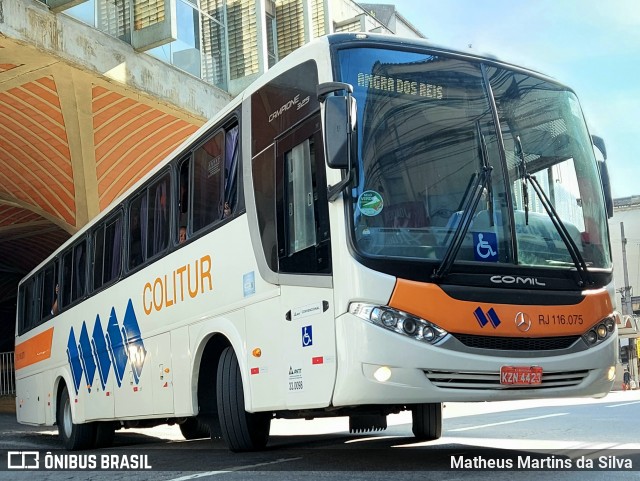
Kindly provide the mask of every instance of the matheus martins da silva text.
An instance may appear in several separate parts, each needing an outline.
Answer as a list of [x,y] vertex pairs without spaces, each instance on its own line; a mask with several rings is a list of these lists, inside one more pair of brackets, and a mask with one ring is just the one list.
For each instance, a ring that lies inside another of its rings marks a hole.
[[451,455],[451,469],[571,469],[601,469],[622,470],[633,469],[633,464],[631,459],[613,455],[600,456],[596,458],[589,458],[582,456],[575,459],[571,459],[563,457],[549,456],[540,458],[536,457],[519,455],[516,459],[508,458],[488,458],[480,456],[467,457],[463,455]]

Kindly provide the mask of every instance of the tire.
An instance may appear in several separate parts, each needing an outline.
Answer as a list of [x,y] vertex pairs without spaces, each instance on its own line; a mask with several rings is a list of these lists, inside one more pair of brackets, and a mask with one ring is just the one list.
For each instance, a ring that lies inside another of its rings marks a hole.
[[231,347],[226,347],[222,353],[218,365],[216,385],[217,391],[217,407],[222,436],[230,450],[235,452],[262,450],[268,442],[271,418],[271,413],[248,413],[245,409],[243,385],[238,361],[235,353]]
[[96,425],[95,444],[93,445],[97,448],[104,448],[112,446],[115,432],[116,424],[112,422],[97,422]]
[[412,430],[414,435],[418,440],[427,441],[439,439],[442,433],[442,403],[425,403],[412,406]]
[[200,439],[205,438],[210,438],[211,436],[210,429],[208,425],[200,420],[196,417],[191,418],[187,418],[187,420],[179,425],[182,434],[186,440]]
[[94,445],[96,432],[94,423],[76,424],[73,421],[71,407],[71,400],[66,385],[62,391],[57,404],[56,420],[60,439],[67,450],[80,450],[92,448]]

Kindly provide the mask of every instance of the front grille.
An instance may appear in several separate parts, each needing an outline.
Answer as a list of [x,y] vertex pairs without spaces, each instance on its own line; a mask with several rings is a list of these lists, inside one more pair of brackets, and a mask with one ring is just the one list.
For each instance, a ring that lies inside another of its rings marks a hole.
[[558,388],[575,386],[581,383],[588,376],[589,370],[558,372],[543,372],[541,384],[528,386],[522,386],[504,385],[500,384],[500,372],[446,371],[424,370],[426,376],[432,384],[440,388],[453,389],[477,389],[492,390],[515,389],[540,390],[552,388]]
[[525,350],[537,351],[550,350],[560,350],[570,348],[581,336],[569,336],[553,337],[529,338],[482,336],[455,333],[451,335],[468,347],[481,349],[500,350],[516,350],[520,351]]

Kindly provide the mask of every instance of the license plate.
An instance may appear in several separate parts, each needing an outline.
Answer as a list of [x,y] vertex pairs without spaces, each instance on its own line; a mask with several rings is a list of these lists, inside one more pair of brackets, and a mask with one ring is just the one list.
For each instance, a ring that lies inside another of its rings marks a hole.
[[542,373],[543,371],[542,367],[536,366],[502,366],[500,372],[500,383],[503,385],[537,385],[541,384]]

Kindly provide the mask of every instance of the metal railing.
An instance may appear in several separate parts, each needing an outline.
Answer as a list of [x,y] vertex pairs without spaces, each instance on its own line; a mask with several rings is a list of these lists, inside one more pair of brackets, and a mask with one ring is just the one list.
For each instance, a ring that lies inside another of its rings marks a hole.
[[0,395],[15,395],[15,381],[14,358],[14,352],[5,352],[0,354]]

